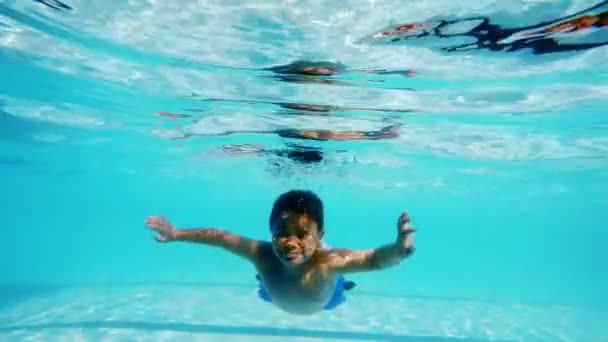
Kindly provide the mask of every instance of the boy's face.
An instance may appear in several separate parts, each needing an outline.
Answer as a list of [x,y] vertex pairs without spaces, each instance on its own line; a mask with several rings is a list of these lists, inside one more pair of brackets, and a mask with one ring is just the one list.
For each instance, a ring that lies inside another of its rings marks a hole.
[[272,225],[271,229],[273,250],[275,254],[284,264],[292,266],[297,266],[309,260],[319,248],[320,244],[321,235],[318,230],[316,222],[310,216],[284,212]]

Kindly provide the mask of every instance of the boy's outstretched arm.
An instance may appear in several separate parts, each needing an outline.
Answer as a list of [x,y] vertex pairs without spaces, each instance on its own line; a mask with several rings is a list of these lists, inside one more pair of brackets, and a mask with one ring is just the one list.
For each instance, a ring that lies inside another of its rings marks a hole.
[[222,248],[255,263],[257,259],[260,241],[240,236],[223,230],[212,228],[182,229],[177,229],[167,220],[162,216],[149,216],[146,221],[147,227],[159,234],[154,238],[159,242],[165,243],[167,242],[178,241],[199,243]]
[[399,264],[404,259],[410,256],[415,251],[415,247],[413,233],[417,230],[409,226],[410,220],[408,214],[404,212],[399,218],[397,223],[398,233],[396,242],[373,249],[361,250],[335,249],[329,252],[327,258],[327,266],[330,271],[338,273],[346,273],[378,270]]

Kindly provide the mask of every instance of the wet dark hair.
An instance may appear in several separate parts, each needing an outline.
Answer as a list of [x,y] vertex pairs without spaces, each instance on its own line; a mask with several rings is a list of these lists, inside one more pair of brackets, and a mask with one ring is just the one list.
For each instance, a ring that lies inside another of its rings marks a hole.
[[317,195],[311,191],[305,190],[292,190],[282,194],[275,200],[270,216],[269,222],[271,229],[273,224],[282,213],[287,212],[303,215],[304,214],[308,215],[317,225],[319,233],[323,233],[324,226],[323,203]]

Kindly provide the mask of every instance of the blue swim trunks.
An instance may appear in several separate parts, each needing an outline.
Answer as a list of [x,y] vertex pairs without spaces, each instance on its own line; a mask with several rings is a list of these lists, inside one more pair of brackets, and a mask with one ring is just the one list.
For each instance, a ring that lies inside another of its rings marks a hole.
[[[328,302],[324,307],[325,310],[331,310],[338,306],[346,301],[346,298],[344,294],[345,289],[344,285],[347,280],[340,274],[337,278],[337,282],[336,287],[334,293]],[[259,298],[267,302],[272,302],[272,301],[269,295],[266,291],[261,281],[259,281],[259,285],[258,294]]]

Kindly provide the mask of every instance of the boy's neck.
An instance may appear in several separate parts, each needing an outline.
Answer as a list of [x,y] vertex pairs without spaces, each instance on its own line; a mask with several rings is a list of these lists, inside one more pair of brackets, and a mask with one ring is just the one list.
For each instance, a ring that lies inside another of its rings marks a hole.
[[300,264],[291,266],[289,265],[283,264],[282,267],[283,272],[287,275],[299,275],[305,272],[309,267],[314,257],[314,256],[312,257],[306,261]]
[[283,272],[288,275],[295,275],[302,274],[307,267],[308,263],[308,261],[301,264],[291,266],[283,264]]

